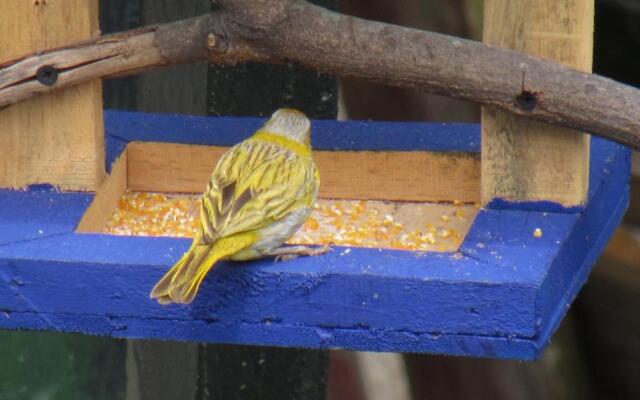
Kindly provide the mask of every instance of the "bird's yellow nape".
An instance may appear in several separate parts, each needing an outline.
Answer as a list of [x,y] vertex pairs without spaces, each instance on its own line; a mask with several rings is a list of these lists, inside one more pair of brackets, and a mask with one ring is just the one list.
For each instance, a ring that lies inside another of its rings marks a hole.
[[256,140],[260,140],[275,144],[290,151],[291,151],[299,156],[307,157],[311,155],[311,150],[307,143],[303,144],[296,141],[292,140],[285,136],[263,130],[259,130],[253,135],[252,139]]

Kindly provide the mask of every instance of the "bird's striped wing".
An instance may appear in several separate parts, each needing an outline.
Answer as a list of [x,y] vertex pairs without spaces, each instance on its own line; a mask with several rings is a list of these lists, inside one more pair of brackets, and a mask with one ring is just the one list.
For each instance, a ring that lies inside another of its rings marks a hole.
[[317,188],[315,165],[310,157],[302,157],[287,149],[272,143],[250,139],[235,146],[220,160],[210,179],[208,187],[203,195],[201,203],[201,220],[204,240],[211,241],[241,232],[263,228],[283,218],[291,212],[303,207],[311,207]]

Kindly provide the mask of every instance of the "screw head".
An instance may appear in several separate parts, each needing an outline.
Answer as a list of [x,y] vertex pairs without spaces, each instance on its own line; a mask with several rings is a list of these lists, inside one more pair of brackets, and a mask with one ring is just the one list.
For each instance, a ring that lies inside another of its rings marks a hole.
[[58,70],[54,67],[50,65],[44,65],[37,69],[36,76],[37,80],[42,84],[47,86],[51,86],[55,84],[58,78]]

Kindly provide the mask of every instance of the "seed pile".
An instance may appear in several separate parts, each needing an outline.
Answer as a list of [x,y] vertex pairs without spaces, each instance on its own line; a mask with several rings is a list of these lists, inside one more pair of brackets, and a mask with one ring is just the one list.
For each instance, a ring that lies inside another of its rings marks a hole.
[[[408,203],[376,201],[319,199],[311,215],[300,230],[289,240],[288,244],[331,244],[345,246],[387,248],[422,251],[456,251],[462,241],[478,209],[477,205],[463,204],[456,202],[452,204]],[[106,233],[123,235],[191,237],[196,229],[199,217],[198,195],[180,195],[139,192],[126,192],[106,227]]]

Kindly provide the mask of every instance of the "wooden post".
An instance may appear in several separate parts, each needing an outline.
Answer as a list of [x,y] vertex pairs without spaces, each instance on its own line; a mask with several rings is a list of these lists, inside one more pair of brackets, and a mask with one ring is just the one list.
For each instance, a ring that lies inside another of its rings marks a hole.
[[[217,344],[177,343],[154,341],[128,341],[128,392],[134,399],[173,399],[178,392],[182,399],[301,399],[318,400],[326,398],[326,369],[329,352],[312,350]],[[299,108],[312,118],[336,118],[337,85],[335,78],[293,66],[279,66],[254,64],[233,66],[201,65],[180,65],[136,76],[121,86],[107,80],[108,109],[120,105],[127,107],[133,95],[135,109],[139,111],[204,115],[269,115],[277,108],[287,106]],[[139,11],[142,25],[165,22],[202,14],[212,10],[211,0],[201,0],[186,2],[175,0],[130,0],[125,3]],[[333,0],[314,0],[315,4],[336,9],[337,2]],[[108,12],[114,14],[122,9],[120,1],[111,0]]]
[[[101,81],[94,81],[61,91],[41,96],[9,107],[0,111],[0,146],[2,153],[0,160],[0,187],[20,187],[35,183],[49,183],[64,189],[95,189],[104,175],[104,156]],[[67,45],[76,41],[98,35],[98,0],[0,0],[0,63],[10,60],[35,51]]]
[[[531,201],[548,200],[567,206],[579,205],[584,202],[588,188],[589,156],[589,136],[503,113],[489,107],[482,107],[482,202],[486,204],[496,197],[510,201]],[[577,69],[590,72],[592,63],[594,7],[594,0],[485,0],[483,41],[487,44],[514,49],[559,62]],[[521,76],[505,76],[505,79],[522,81],[523,90],[535,92],[536,88],[527,84],[526,72]],[[544,102],[544,92],[540,96]]]

